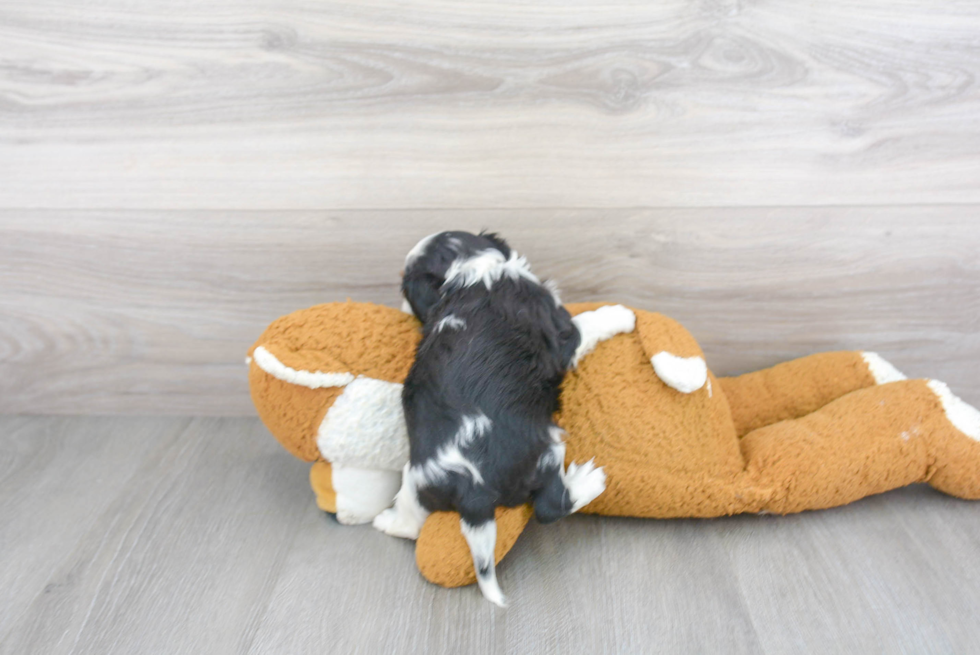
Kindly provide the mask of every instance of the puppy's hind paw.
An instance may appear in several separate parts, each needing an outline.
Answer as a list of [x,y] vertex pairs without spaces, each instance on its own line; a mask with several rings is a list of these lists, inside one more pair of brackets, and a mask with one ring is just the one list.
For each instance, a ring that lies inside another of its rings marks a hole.
[[564,480],[564,484],[569,493],[569,497],[573,504],[572,513],[577,511],[591,502],[605,490],[606,476],[602,468],[594,466],[594,460],[590,460],[584,464],[580,466],[573,462],[569,464]]
[[374,518],[373,525],[376,529],[391,536],[414,540],[418,538],[420,527],[411,521],[406,521],[399,513],[397,509],[393,507],[386,510]]
[[397,519],[397,510],[393,507],[383,511],[373,519],[373,527],[378,530],[387,534]]

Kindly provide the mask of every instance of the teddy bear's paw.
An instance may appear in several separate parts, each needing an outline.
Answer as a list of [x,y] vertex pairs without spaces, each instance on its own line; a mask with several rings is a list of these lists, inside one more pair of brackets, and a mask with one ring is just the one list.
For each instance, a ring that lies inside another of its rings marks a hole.
[[572,367],[576,366],[581,358],[593,351],[599,342],[607,340],[619,334],[633,331],[636,323],[636,317],[633,311],[621,305],[614,305],[601,307],[595,310],[584,312],[573,317],[572,321],[578,330],[580,337],[580,342],[572,361]]
[[945,383],[935,380],[928,380],[928,386],[939,399],[948,420],[955,428],[968,437],[976,441],[980,441],[980,411],[953,394]]
[[595,311],[596,315],[608,332],[615,334],[632,332],[635,329],[636,319],[635,313],[631,310],[620,304],[618,305],[609,305],[601,307]]
[[606,474],[601,467],[595,467],[594,460],[590,460],[581,466],[573,462],[569,464],[564,477],[564,484],[569,493],[569,497],[573,504],[571,512],[575,512],[587,505],[602,493],[605,489]]
[[861,355],[871,374],[875,380],[876,384],[884,384],[907,379],[908,378],[889,362],[876,353],[868,351],[863,351]]
[[391,536],[415,540],[418,538],[421,527],[416,521],[405,520],[405,517],[399,513],[395,506],[384,511],[374,518],[373,525],[376,529]]

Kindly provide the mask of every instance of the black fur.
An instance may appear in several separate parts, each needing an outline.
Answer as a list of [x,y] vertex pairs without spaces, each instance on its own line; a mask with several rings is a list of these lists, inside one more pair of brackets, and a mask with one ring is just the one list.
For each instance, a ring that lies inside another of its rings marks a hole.
[[[534,500],[537,518],[548,523],[569,513],[571,504],[560,476],[565,463],[541,458],[554,443],[549,430],[553,428],[552,417],[559,407],[559,388],[581,338],[567,311],[557,304],[549,291],[532,280],[503,276],[488,291],[482,282],[465,288],[445,288],[445,273],[457,257],[467,258],[493,247],[508,258],[511,249],[496,235],[446,232],[433,239],[423,253],[406,271],[403,290],[415,313],[424,320],[423,337],[404,385],[403,401],[410,442],[410,465],[417,466],[436,456],[440,448],[453,441],[464,417],[483,414],[492,421],[489,431],[461,451],[480,473],[484,482],[479,485],[469,473],[451,472],[418,488],[419,501],[428,511],[457,510],[471,526],[491,520],[496,506],[515,506]],[[451,315],[466,322],[464,328],[437,327],[439,321]]]
[[405,269],[402,284],[402,293],[409,302],[415,315],[423,322],[427,322],[428,313],[441,299],[440,291],[445,279],[445,275],[450,265],[458,258],[465,258],[491,248],[499,250],[505,258],[510,256],[511,250],[507,244],[495,234],[482,232],[478,235],[460,231],[448,231],[436,235],[427,245],[423,253]]

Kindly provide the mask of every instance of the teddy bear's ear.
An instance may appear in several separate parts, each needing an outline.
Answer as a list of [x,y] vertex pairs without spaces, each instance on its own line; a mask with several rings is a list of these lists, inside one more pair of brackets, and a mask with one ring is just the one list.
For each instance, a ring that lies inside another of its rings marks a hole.
[[338,387],[346,386],[355,379],[349,365],[340,361],[328,350],[320,350],[308,348],[292,349],[274,341],[255,346],[252,350],[250,357],[259,368],[278,379],[291,384],[314,389]]
[[683,393],[691,393],[703,387],[708,380],[708,372],[703,353],[693,336],[677,322],[661,314],[636,310],[636,331],[646,355],[659,378],[670,387]]
[[396,385],[402,383],[411,365],[420,335],[418,321],[412,316],[391,308],[363,303],[346,302],[320,305],[284,316],[272,323],[249,351],[249,381],[252,398],[260,417],[272,433],[291,454],[309,462],[321,457],[316,441],[318,428],[338,397],[360,376]]
[[[280,371],[273,358],[286,368],[312,374],[298,376],[303,386],[336,386],[348,383],[360,375],[389,382],[402,383],[413,361],[416,346],[421,337],[420,324],[413,316],[389,307],[348,301],[344,303],[329,303],[294,312],[273,322],[248,353],[264,367],[263,361]],[[297,377],[284,371],[286,375]]]
[[[261,420],[284,448],[296,457],[306,461],[314,461],[320,457],[316,441],[317,428],[330,408],[345,389],[344,385],[315,387],[296,384],[280,378],[262,368],[254,356],[249,361],[249,386],[252,399]],[[267,351],[256,349],[260,353]]]

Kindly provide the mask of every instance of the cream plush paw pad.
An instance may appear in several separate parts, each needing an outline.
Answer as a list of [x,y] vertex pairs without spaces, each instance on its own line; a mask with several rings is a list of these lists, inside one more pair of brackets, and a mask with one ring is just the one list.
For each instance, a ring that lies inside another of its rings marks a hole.
[[908,378],[889,362],[876,353],[868,351],[863,351],[861,355],[876,383],[880,385],[907,379]]
[[935,380],[930,380],[927,384],[940,400],[946,415],[950,422],[961,432],[972,439],[980,441],[980,411],[962,400],[951,392],[945,383]]

